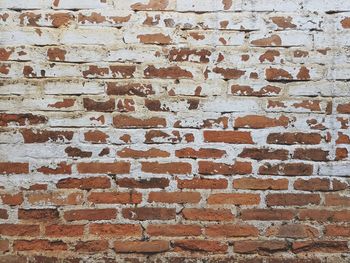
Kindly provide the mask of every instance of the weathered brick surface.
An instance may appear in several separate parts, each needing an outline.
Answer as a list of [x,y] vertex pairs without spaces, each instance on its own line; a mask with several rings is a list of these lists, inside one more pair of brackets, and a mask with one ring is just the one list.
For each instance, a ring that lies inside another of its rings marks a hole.
[[0,263],[113,262],[183,262],[300,263],[350,262],[350,154],[350,0],[344,0],[4,0],[0,0]]

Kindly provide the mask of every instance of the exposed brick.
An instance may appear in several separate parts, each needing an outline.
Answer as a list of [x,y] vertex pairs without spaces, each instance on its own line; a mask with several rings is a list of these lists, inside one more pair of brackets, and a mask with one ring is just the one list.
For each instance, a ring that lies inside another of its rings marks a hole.
[[189,220],[204,221],[231,221],[234,217],[230,210],[226,209],[205,209],[189,208],[185,208],[182,210],[182,214],[184,218]]
[[129,116],[121,115],[116,115],[113,119],[113,123],[116,128],[150,128],[165,127],[166,125],[166,120],[163,118],[156,117],[146,118],[145,119],[141,118],[137,118]]
[[234,179],[233,183],[233,187],[239,189],[263,190],[287,190],[288,188],[288,180],[286,179],[275,179],[277,180],[272,179],[268,179],[248,178],[242,178],[240,179]]
[[29,173],[29,167],[28,163],[6,162],[1,162],[0,165],[0,174],[25,174]]
[[250,174],[252,171],[252,167],[251,163],[247,162],[241,162],[237,161],[233,164],[232,165],[223,163],[219,163],[208,161],[200,161],[198,162],[199,168],[199,173],[202,174],[208,175],[219,174],[227,175],[240,174]]
[[268,149],[263,149],[249,148],[245,148],[239,155],[239,157],[246,158],[250,158],[256,160],[268,160],[273,159],[280,160],[284,160],[288,159],[289,152],[286,150],[278,149],[280,150]]
[[308,220],[321,222],[325,222],[329,221],[334,222],[345,222],[349,220],[350,216],[350,210],[339,210],[335,211],[329,210],[307,209],[303,209],[299,211],[298,219],[303,220]]
[[138,208],[126,208],[122,210],[123,217],[128,219],[145,221],[143,220],[168,220],[175,219],[175,209],[171,208],[162,208],[144,207],[140,207]]
[[152,162],[142,162],[141,165],[142,165],[141,169],[142,171],[147,173],[162,174],[187,174],[191,173],[192,169],[191,164],[183,162],[166,163]]
[[124,242],[118,241],[114,242],[114,250],[119,253],[155,253],[164,252],[168,250],[169,250],[170,246],[169,241],[157,240],[153,240],[155,241],[122,241]]
[[255,237],[258,236],[259,232],[257,228],[253,226],[249,225],[212,225],[205,228],[205,233],[207,236],[216,237],[247,237],[251,236]]
[[4,236],[26,236],[33,237],[38,236],[40,232],[39,225],[29,225],[11,224],[1,224],[0,227],[0,234]]
[[266,197],[266,202],[268,206],[294,206],[292,205],[299,206],[310,205],[315,204],[319,204],[320,202],[320,196],[317,194],[296,194],[286,193],[284,194],[268,194]]
[[189,148],[185,148],[178,150],[175,151],[175,155],[180,158],[191,158],[195,159],[200,158],[202,159],[207,158],[219,158],[223,157],[226,153],[226,151],[217,149],[205,148],[201,148],[197,150],[187,147]]
[[260,201],[260,196],[257,194],[253,194],[227,193],[220,193],[216,194],[211,194],[208,198],[208,204],[224,204],[243,205],[257,205]]
[[87,190],[96,188],[100,188],[104,189],[106,188],[110,188],[111,184],[110,179],[107,177],[92,177],[88,178],[68,178],[59,180],[57,184],[56,183],[57,188],[65,189],[70,188],[74,188]]
[[272,133],[268,135],[267,139],[267,143],[274,144],[284,144],[288,145],[297,144],[309,144],[313,145],[321,143],[322,137],[320,134],[314,133]]
[[88,201],[89,201],[96,204],[115,204],[113,203],[120,204],[137,204],[141,202],[142,195],[140,193],[126,192],[92,192],[88,197]]
[[130,164],[126,162],[116,162],[114,163],[78,163],[77,165],[77,169],[79,173],[85,174],[89,173],[104,174],[122,174],[129,173],[130,169]]
[[294,188],[298,190],[311,191],[327,191],[331,190],[330,187],[330,181],[327,179],[316,178],[312,178],[312,179],[305,180],[303,179],[299,179],[294,182]]
[[335,225],[329,225],[325,226],[325,234],[326,236],[343,237],[349,237],[350,235],[350,228],[349,226]]
[[82,225],[49,225],[45,227],[45,234],[50,237],[68,237],[83,236],[84,228],[84,226]]
[[39,239],[35,240],[16,240],[13,245],[15,251],[63,251],[67,250],[67,244],[66,244],[62,241],[51,241]]
[[169,179],[163,178],[157,178],[141,179],[125,178],[121,178],[116,180],[116,182],[119,187],[134,188],[146,189],[149,188],[161,188],[163,189],[169,186]]
[[200,251],[205,252],[222,253],[227,251],[228,247],[226,244],[218,242],[219,241],[196,240],[179,240],[174,242],[175,250],[183,251]]
[[166,224],[168,225],[150,225],[148,226],[146,231],[148,235],[153,236],[197,236],[201,235],[201,227],[197,225],[170,225]]
[[288,127],[290,121],[291,121],[288,117],[284,116],[281,116],[277,118],[272,118],[264,116],[256,115],[246,115],[248,116],[241,117],[237,117],[234,122],[234,127],[237,128],[247,128],[260,129],[274,127]]
[[274,164],[266,163],[259,167],[259,174],[266,175],[276,175],[297,176],[305,176],[312,175],[313,171],[313,166],[309,164],[299,163],[288,163]]
[[80,241],[74,246],[75,251],[84,252],[99,252],[106,251],[108,248],[108,241],[106,240],[94,240],[90,241]]
[[236,253],[240,253],[247,254],[255,253],[263,255],[268,255],[272,253],[280,252],[285,251],[288,249],[287,243],[285,241],[269,240],[258,241],[252,240],[246,240],[248,241],[242,240],[244,241],[238,241],[234,242],[234,250]]
[[151,148],[147,150],[141,151],[143,150],[136,150],[129,148],[125,148],[117,152],[118,156],[124,158],[132,158],[136,159],[141,158],[150,158],[165,157],[169,157],[170,155],[170,153],[166,151],[160,150],[155,148]]
[[19,209],[18,212],[18,219],[25,220],[40,220],[40,221],[57,219],[59,215],[58,211],[55,209]]
[[330,253],[343,252],[347,252],[349,251],[348,246],[346,241],[295,241],[297,242],[293,242],[292,247],[293,252],[296,253],[316,252],[321,253]]
[[178,179],[177,182],[178,188],[183,189],[223,189],[227,188],[228,184],[227,180],[225,179],[212,179],[198,178],[194,178],[196,179],[186,180],[182,180]]
[[115,219],[117,214],[117,213],[116,209],[83,209],[79,210],[75,210],[65,211],[63,216],[65,220],[69,221],[86,220],[92,221],[103,220],[108,220]]
[[275,226],[269,227],[266,231],[266,235],[269,236],[274,236],[284,238],[296,238],[294,239],[301,238],[316,238],[319,234],[318,230],[315,228],[307,225],[295,224],[287,224],[285,225]]
[[121,262],[218,263],[310,263],[335,262],[344,263],[349,261],[350,183],[350,118],[349,67],[350,0],[254,0],[250,1],[216,0],[80,0],[0,0],[0,191],[0,263]]
[[292,210],[282,209],[244,209],[243,211],[242,209],[239,217],[243,220],[254,220],[265,221],[284,220],[290,220],[294,218],[295,214],[296,213]]
[[23,195],[22,193],[18,193],[16,194],[0,194],[0,198],[1,198],[3,204],[11,205],[15,206],[16,205],[20,205],[24,202]]
[[151,202],[172,203],[197,203],[200,201],[201,197],[200,193],[196,192],[152,192],[150,193],[149,194],[148,200],[151,204]]
[[250,132],[236,131],[204,131],[203,134],[205,143],[206,142],[220,142],[224,143],[241,144],[253,144],[253,140],[251,136]]

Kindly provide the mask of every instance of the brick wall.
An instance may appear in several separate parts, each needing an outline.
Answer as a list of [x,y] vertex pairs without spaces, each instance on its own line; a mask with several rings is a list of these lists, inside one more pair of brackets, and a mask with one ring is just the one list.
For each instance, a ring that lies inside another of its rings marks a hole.
[[349,177],[350,173],[350,84],[350,0],[17,0],[0,0],[0,263],[113,262],[162,262],[321,263],[349,263],[350,211]]

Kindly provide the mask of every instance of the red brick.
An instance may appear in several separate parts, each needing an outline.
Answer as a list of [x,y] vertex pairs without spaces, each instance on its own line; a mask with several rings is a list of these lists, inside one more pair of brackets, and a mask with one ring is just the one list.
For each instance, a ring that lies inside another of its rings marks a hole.
[[350,198],[348,195],[332,194],[326,194],[325,197],[325,205],[328,206],[342,206],[349,207],[350,205]]
[[24,141],[24,143],[36,143],[55,142],[68,142],[72,140],[73,136],[73,131],[61,131],[43,130],[39,130],[23,129],[20,131],[23,137]]
[[121,178],[116,180],[116,184],[120,187],[131,188],[138,188],[142,189],[153,188],[161,188],[163,189],[169,186],[169,179],[165,178],[153,178],[141,179],[125,178]]
[[268,255],[272,253],[287,251],[288,249],[287,243],[285,241],[271,240],[263,240],[259,241],[253,240],[244,240],[242,241],[236,241],[233,246],[234,248],[234,252],[242,254],[249,254],[256,253],[262,255]]
[[53,168],[45,166],[40,166],[42,167],[37,168],[37,172],[39,172],[45,174],[70,174],[72,173],[71,164],[67,164],[66,162],[62,162],[55,164],[55,168]]
[[313,165],[309,164],[301,163],[283,163],[277,164],[265,163],[259,167],[259,174],[266,175],[275,175],[296,176],[305,176],[312,175],[313,171]]
[[106,251],[108,248],[108,241],[106,240],[92,240],[88,241],[80,241],[74,246],[74,250],[78,252],[99,252]]
[[316,241],[299,241],[293,242],[292,247],[293,252],[296,253],[307,253],[311,252],[326,253],[338,253],[347,252],[349,251],[347,243],[347,241],[320,241],[314,240]]
[[142,171],[147,173],[162,174],[190,174],[192,170],[192,168],[191,164],[183,162],[164,163],[154,162],[141,162],[141,169]]
[[109,136],[105,133],[99,130],[95,130],[93,131],[89,131],[84,133],[84,140],[93,143],[106,143]]
[[118,156],[124,158],[132,158],[136,159],[141,158],[152,158],[165,157],[169,157],[170,155],[170,153],[166,151],[160,150],[155,148],[151,148],[147,150],[141,151],[143,150],[136,150],[129,148],[125,148],[117,152]]
[[350,237],[350,226],[336,225],[326,225],[325,228],[325,236],[338,237]]
[[129,219],[142,221],[147,220],[168,220],[175,219],[176,213],[174,212],[176,212],[174,208],[166,208],[146,207],[140,207],[136,208],[126,208],[122,209],[122,213],[123,217]]
[[233,187],[239,189],[261,190],[287,190],[288,188],[288,180],[286,179],[262,179],[250,177],[251,178],[246,178],[234,179],[233,182]]
[[[0,240],[0,252],[4,253],[9,251],[9,249],[10,245],[8,240]],[[1,260],[3,260],[1,256],[0,257],[0,262],[5,262]],[[12,262],[10,261],[5,261],[8,262]]]
[[136,204],[141,203],[142,195],[143,194],[131,192],[92,192],[88,197],[88,201],[97,204]]
[[267,138],[267,143],[272,144],[283,144],[287,145],[300,144],[308,144],[313,145],[320,144],[322,139],[321,135],[317,133],[300,133],[302,132],[296,133],[287,132],[285,133],[270,133]]
[[241,193],[219,193],[215,194],[211,194],[208,198],[207,202],[211,205],[216,204],[223,204],[242,205],[255,205],[259,204],[260,200],[260,196],[259,194]]
[[205,208],[201,209],[197,208],[184,208],[182,211],[182,215],[185,219],[189,220],[200,221],[230,221],[234,219],[234,217],[232,213],[229,209],[213,209]]
[[0,174],[28,174],[29,172],[29,164],[27,163],[9,162],[0,162]]
[[311,179],[306,180],[302,179],[297,179],[294,183],[294,187],[296,190],[311,191],[330,191],[330,181],[329,179],[313,178]]
[[57,210],[55,209],[19,209],[18,212],[18,219],[25,220],[40,220],[40,221],[56,219],[59,217],[59,214]]
[[72,189],[70,188],[87,190],[94,189],[99,189],[97,188],[104,189],[109,188],[111,187],[111,183],[109,178],[107,177],[91,177],[87,178],[67,178],[59,180],[57,184],[56,183],[57,188],[66,189]]
[[135,83],[120,84],[118,83],[112,82],[108,82],[107,85],[107,91],[106,91],[108,95],[119,95],[117,96],[132,95],[137,96],[144,97],[155,94],[155,93],[151,84]]
[[0,209],[0,219],[8,219],[8,214],[6,209]]
[[247,237],[251,236],[252,237],[256,237],[259,235],[259,231],[256,227],[249,225],[210,225],[205,228],[205,235],[211,237]]
[[155,66],[151,65],[152,66],[148,66],[144,71],[144,74],[146,78],[171,78],[175,79],[182,78],[193,78],[193,76],[191,72],[178,66],[173,66],[161,68],[156,68]]
[[23,194],[22,193],[19,193],[15,194],[0,194],[0,198],[1,198],[3,204],[11,205],[13,206],[17,205],[21,205],[22,204],[24,200],[23,198]]
[[243,209],[240,214],[239,217],[243,220],[254,220],[265,221],[284,220],[290,220],[294,218],[295,214],[296,213],[292,210],[284,209]]
[[298,215],[299,220],[308,220],[312,221],[325,222],[329,221],[334,222],[346,222],[350,220],[350,210],[335,210],[337,211],[321,209],[323,210],[315,209],[301,209],[299,212],[299,217]]
[[223,253],[227,251],[228,247],[226,244],[217,241],[201,240],[176,240],[174,243],[175,251],[189,251],[208,252],[219,253]]
[[113,163],[78,163],[77,165],[77,169],[79,173],[86,174],[126,174],[130,172],[130,163],[126,162],[117,162]]
[[165,224],[167,225],[150,225],[148,226],[146,231],[148,235],[153,236],[197,236],[201,235],[201,227],[197,225],[169,225]]
[[0,224],[0,235],[5,236],[25,236],[34,237],[39,235],[40,233],[39,225],[30,225],[10,224]]
[[244,158],[248,158],[258,160],[270,160],[274,159],[279,160],[287,160],[289,154],[288,150],[284,150],[280,149],[279,150],[263,148],[264,149],[250,148],[245,148],[239,155],[239,157]]
[[213,179],[199,178],[195,178],[190,180],[185,180],[177,179],[177,184],[179,189],[223,189],[227,188],[228,184],[228,183],[226,179]]
[[226,151],[217,149],[207,148],[201,148],[197,150],[188,147],[186,148],[185,148],[178,150],[175,151],[175,155],[180,158],[191,158],[195,159],[200,158],[200,159],[209,158],[219,158],[223,157],[226,153]]
[[337,112],[343,114],[350,114],[350,103],[345,103],[343,104],[338,104],[337,107]]
[[40,240],[36,239],[38,240],[18,240],[14,241],[13,247],[15,251],[63,251],[67,250],[67,245],[62,241],[58,241]]
[[294,238],[296,239],[301,238],[299,239],[306,238],[314,238],[318,237],[319,233],[317,229],[313,227],[307,225],[295,224],[284,224],[286,225],[273,226],[269,227],[266,231],[266,236],[271,236],[283,238]]
[[150,193],[149,194],[148,201],[149,203],[153,202],[170,203],[197,203],[200,201],[201,197],[200,193],[196,192],[152,192]]
[[246,115],[248,116],[241,117],[237,117],[234,122],[234,127],[237,128],[247,128],[260,129],[274,127],[282,127],[287,128],[289,124],[291,121],[288,117],[284,116],[283,115],[278,118],[272,118],[264,116],[254,115]]
[[84,228],[84,226],[82,225],[49,225],[45,227],[45,235],[49,237],[76,237],[83,236]]
[[199,169],[198,169],[200,174],[209,175],[220,174],[225,175],[244,174],[248,174],[252,173],[252,164],[249,162],[245,162],[237,161],[233,164],[218,163],[209,161],[199,161],[198,163]]
[[321,199],[319,195],[317,194],[299,194],[286,193],[282,194],[268,194],[266,197],[266,202],[268,206],[302,206],[316,204],[320,204]]
[[155,241],[118,241],[114,242],[114,250],[118,253],[156,253],[168,251],[170,247],[169,241],[157,240],[153,240]]
[[149,128],[166,127],[166,120],[163,118],[156,117],[152,117],[147,119],[143,119],[130,116],[122,115],[115,115],[113,119],[113,123],[116,128]]
[[252,144],[254,143],[252,138],[250,132],[240,131],[215,131],[207,130],[203,132],[204,140],[204,142],[220,142],[224,143],[241,144]]
[[108,220],[115,219],[117,214],[117,210],[112,208],[110,209],[85,209],[75,210],[65,211],[63,217],[64,219],[68,221],[87,220],[91,221],[104,220]]
[[328,159],[329,151],[325,151],[321,149],[307,149],[299,148],[294,150],[293,159],[305,160],[312,161],[326,161],[330,159]]
[[48,123],[46,122],[48,121],[47,117],[40,115],[36,115],[29,113],[17,114],[13,114],[1,113],[0,116],[0,126],[6,126],[4,127],[10,126],[10,125],[15,123],[17,125],[21,126],[32,125]]
[[113,112],[115,109],[115,100],[113,99],[112,98],[105,101],[96,101],[88,98],[84,98],[83,100],[83,104],[84,108],[88,111],[109,112]]

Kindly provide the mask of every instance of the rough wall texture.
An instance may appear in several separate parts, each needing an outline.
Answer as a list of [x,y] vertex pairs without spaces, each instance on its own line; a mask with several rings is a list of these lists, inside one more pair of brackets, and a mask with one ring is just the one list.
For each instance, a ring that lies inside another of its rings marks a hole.
[[109,262],[335,262],[349,262],[350,210],[349,180],[350,118],[350,51],[350,0],[102,0],[0,0],[0,58],[2,62],[0,68],[0,236],[0,263]]

